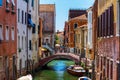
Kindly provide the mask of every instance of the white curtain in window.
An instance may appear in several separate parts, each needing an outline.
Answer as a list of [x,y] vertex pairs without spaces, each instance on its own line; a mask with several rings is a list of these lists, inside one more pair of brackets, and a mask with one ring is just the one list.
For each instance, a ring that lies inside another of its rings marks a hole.
[[12,40],[14,40],[14,28],[12,28]]
[[11,2],[9,0],[5,0],[9,3]]
[[15,5],[15,4],[14,0],[11,0],[13,5],[14,7]]
[[3,34],[2,30],[2,26],[0,26],[0,39],[3,40],[3,35],[2,32]]
[[9,40],[9,29],[10,28],[6,27],[6,40]]

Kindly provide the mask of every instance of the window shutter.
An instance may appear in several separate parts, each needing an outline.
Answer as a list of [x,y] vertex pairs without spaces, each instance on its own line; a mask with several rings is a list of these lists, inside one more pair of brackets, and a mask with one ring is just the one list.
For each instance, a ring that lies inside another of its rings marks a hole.
[[108,10],[108,36],[110,36],[110,7]]
[[106,22],[106,36],[108,36],[108,10],[106,10],[106,16],[105,14],[106,20],[105,19]]
[[103,34],[102,29],[102,15],[99,17],[101,17],[100,22],[100,26],[101,24],[100,29],[100,37],[102,37],[102,32]]
[[120,80],[120,63],[118,63],[117,66],[117,80]]
[[103,29],[102,27],[103,31],[102,29],[103,33],[103,38],[105,35],[105,13],[102,14],[103,18],[103,24],[102,22],[103,25]]
[[110,35],[114,35],[114,26],[113,15],[114,17],[113,12],[113,4],[110,8]]
[[31,40],[29,40],[29,50],[33,49],[31,47]]

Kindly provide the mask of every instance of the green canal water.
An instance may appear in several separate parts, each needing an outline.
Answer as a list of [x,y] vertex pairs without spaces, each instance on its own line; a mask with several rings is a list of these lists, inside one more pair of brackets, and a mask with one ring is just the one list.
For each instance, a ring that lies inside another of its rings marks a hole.
[[68,60],[54,60],[52,61],[47,64],[47,68],[46,68],[35,74],[34,80],[78,80],[78,77],[70,75],[71,74],[67,73],[66,69],[69,65],[73,65],[76,64],[72,61]]

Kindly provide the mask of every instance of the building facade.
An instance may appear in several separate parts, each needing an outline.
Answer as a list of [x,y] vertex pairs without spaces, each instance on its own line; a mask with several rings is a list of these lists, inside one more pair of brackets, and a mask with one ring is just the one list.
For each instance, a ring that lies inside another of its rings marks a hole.
[[103,79],[112,80],[119,80],[119,62],[120,56],[119,56],[120,51],[119,46],[120,48],[119,43],[120,45],[119,38],[119,31],[118,27],[119,28],[117,15],[119,15],[118,11],[117,13],[117,7],[118,9],[117,4],[120,3],[116,0],[108,0],[102,1],[104,0],[98,0],[98,13],[97,15],[98,23],[96,31],[97,29],[97,40],[96,44],[97,42],[96,55],[95,53],[96,57],[96,80],[105,80]]
[[40,8],[39,11],[40,12],[39,16],[42,18],[43,22],[43,28],[42,32],[43,30],[43,35],[42,39],[43,47],[45,47],[50,50],[51,53],[54,53],[53,48],[54,48],[54,44],[55,40],[54,41],[55,31],[55,17],[56,15],[55,4],[42,4],[38,7]]
[[81,36],[82,38],[81,33],[81,28],[80,27],[87,24],[87,18],[86,14],[84,14],[75,18],[72,18],[76,20],[76,22],[74,24],[74,32],[75,32],[74,36],[75,40],[74,38],[75,42],[75,47],[74,50],[75,48],[75,53],[79,55],[81,52],[82,54],[81,50],[81,46],[83,43],[81,41]]
[[[27,51],[26,53],[27,47],[27,5],[26,1],[21,0],[17,0],[17,63],[18,77],[21,76],[22,76],[23,73],[25,69],[26,65],[25,61],[27,60]],[[22,3],[22,7],[21,5]]]
[[87,23],[87,21],[86,14],[80,16],[73,18],[72,18],[69,20],[68,21],[69,32],[68,33],[68,45],[70,52],[74,53],[75,52],[79,52],[79,50],[77,45],[78,41],[76,44],[75,36],[76,37],[74,29],[78,28],[77,27]]
[[68,37],[69,30],[68,26],[69,28],[68,23],[66,20],[64,27],[64,50],[65,52],[69,52],[68,43]]
[[32,16],[33,14],[32,19],[35,25],[35,27],[33,27],[32,32],[32,54],[33,66],[34,64],[36,68],[38,64],[38,57],[39,59],[38,54],[38,45],[39,41],[38,34],[39,20],[39,0],[33,0],[33,9]]
[[16,72],[17,74],[16,69],[16,64],[17,54],[17,50],[16,46],[17,48],[16,42],[17,44],[17,33],[16,33],[17,31],[16,16],[17,11],[16,10],[17,5],[16,1],[18,0],[2,0],[0,8],[0,80],[16,80],[16,75],[17,77]]
[[92,37],[92,31],[93,33],[92,24],[92,7],[90,7],[87,11],[88,17],[87,22],[88,20],[88,24],[86,25],[88,25],[87,30],[88,28],[88,36],[87,40],[88,38],[87,43],[86,54],[86,58],[92,60],[94,59],[94,55],[92,49],[93,51],[92,47],[93,49],[93,45],[92,42],[93,44],[92,40],[93,42]]

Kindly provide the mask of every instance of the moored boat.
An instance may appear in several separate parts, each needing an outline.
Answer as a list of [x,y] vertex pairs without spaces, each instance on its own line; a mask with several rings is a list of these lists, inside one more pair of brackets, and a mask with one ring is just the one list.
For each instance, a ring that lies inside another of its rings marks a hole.
[[78,77],[84,76],[86,71],[80,66],[71,66],[67,68],[67,72],[75,76],[80,76]]

